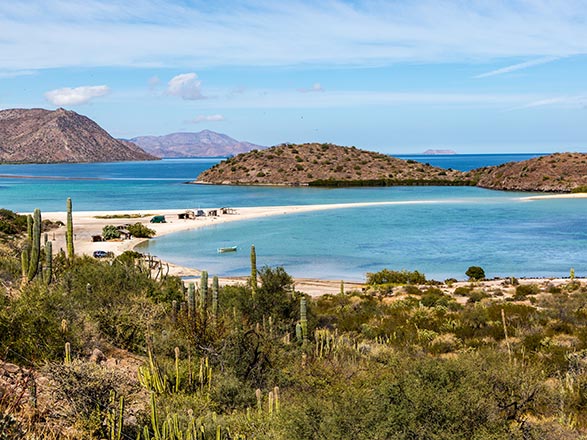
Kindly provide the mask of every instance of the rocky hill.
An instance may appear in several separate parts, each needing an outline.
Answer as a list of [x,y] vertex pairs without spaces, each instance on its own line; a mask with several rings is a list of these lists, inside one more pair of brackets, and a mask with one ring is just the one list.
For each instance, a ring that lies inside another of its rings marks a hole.
[[196,133],[187,132],[183,133],[174,133],[162,136],[148,136],[136,137],[130,140],[151,154],[160,157],[174,158],[189,157],[207,157],[230,156],[250,151],[254,149],[261,149],[265,147],[246,142],[236,140],[226,135],[208,130],[204,130]]
[[309,143],[300,145],[284,144],[260,151],[256,150],[235,156],[216,165],[198,176],[195,183],[235,184],[350,186],[359,185],[369,186],[398,185],[469,185],[462,172],[451,170],[446,170],[411,160],[402,160],[379,153],[362,150],[352,147],[344,147],[328,144]]
[[551,155],[539,157],[520,162],[511,162],[497,166],[483,168],[470,171],[468,177],[477,181],[478,186],[491,189],[550,192],[570,192],[587,186],[587,153],[557,153]]
[[42,109],[10,109],[0,111],[0,162],[19,163],[60,163],[153,160],[158,159],[133,144],[115,139],[88,117],[61,108],[54,111]]

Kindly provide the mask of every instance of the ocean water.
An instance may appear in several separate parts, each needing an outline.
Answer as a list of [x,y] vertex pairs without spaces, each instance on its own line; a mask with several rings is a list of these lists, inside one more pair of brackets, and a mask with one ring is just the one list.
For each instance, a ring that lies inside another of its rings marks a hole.
[[[587,275],[587,199],[524,201],[520,199],[530,194],[504,192],[465,187],[344,188],[340,189],[190,185],[185,183],[221,159],[177,159],[152,162],[40,165],[0,165],[0,207],[26,212],[38,207],[45,211],[65,210],[65,198],[72,197],[75,210],[107,210],[177,208],[260,206],[375,201],[419,201],[419,204],[343,209],[274,217],[213,226],[196,231],[178,233],[151,240],[144,250],[170,261],[207,270],[214,275],[244,275],[248,273],[248,247],[255,243],[259,265],[282,266],[295,276],[331,279],[364,279],[365,273],[384,268],[418,270],[437,280],[449,277],[463,278],[468,265],[482,265],[489,276],[565,276],[573,266],[578,276]],[[529,158],[537,155],[449,155],[443,156],[402,156],[434,165],[463,170]],[[217,254],[216,248],[229,245],[239,245],[239,252],[232,254]]]

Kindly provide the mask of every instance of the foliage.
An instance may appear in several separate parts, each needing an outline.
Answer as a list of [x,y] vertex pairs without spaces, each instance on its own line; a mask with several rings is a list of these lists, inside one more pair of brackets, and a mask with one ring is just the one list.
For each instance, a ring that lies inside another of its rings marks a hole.
[[105,225],[102,230],[102,236],[104,240],[108,240],[117,239],[119,238],[121,234],[117,227],[113,225]]
[[367,284],[373,285],[394,284],[422,284],[426,283],[425,275],[417,271],[412,272],[405,270],[399,271],[395,271],[387,269],[384,269],[375,273],[367,273]]
[[485,278],[485,274],[484,269],[478,266],[470,266],[465,273],[465,275],[470,278],[468,279],[475,280],[481,280]]
[[138,222],[133,225],[129,225],[128,228],[129,233],[134,237],[139,238],[150,238],[156,235],[156,231],[151,229],[139,222]]

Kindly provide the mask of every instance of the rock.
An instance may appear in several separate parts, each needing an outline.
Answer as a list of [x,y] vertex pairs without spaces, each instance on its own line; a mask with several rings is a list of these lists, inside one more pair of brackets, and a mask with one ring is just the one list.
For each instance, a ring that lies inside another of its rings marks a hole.
[[95,348],[92,353],[88,361],[98,364],[107,360],[106,356],[103,353],[103,352],[96,348]]

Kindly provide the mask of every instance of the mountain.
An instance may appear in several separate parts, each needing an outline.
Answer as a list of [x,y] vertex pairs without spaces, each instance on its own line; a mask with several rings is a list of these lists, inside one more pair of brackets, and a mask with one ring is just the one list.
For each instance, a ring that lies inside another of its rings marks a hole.
[[446,170],[411,160],[404,160],[373,152],[330,144],[307,143],[299,145],[285,144],[262,150],[257,150],[235,156],[216,165],[200,174],[195,183],[263,185],[305,185],[328,186],[374,186],[397,185],[470,185],[469,181],[465,179],[463,173],[453,170]]
[[428,149],[421,154],[426,155],[453,155],[457,154],[454,150],[448,149]]
[[135,145],[115,139],[88,117],[61,108],[54,111],[42,109],[9,109],[0,111],[0,162],[21,163],[64,163],[151,160],[156,160],[157,158],[145,152]]
[[560,192],[570,192],[587,188],[587,153],[556,153],[551,155],[538,157],[519,162],[511,162],[497,166],[487,167],[473,170],[468,173],[469,177],[477,181],[478,186],[491,189],[523,191]]
[[265,147],[246,142],[238,141],[226,135],[207,130],[204,130],[196,133],[188,132],[178,133],[174,133],[162,136],[146,136],[136,137],[130,140],[149,153],[159,157],[175,158],[188,157],[207,157],[230,156],[256,149],[263,149]]

